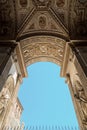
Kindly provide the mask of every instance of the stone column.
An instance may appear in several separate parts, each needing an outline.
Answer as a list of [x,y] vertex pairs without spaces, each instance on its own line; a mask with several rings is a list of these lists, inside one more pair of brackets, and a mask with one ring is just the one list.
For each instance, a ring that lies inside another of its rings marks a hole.
[[9,113],[10,115],[10,110],[11,110],[13,105],[15,102],[17,98],[18,91],[20,87],[20,85],[22,81],[22,77],[19,75],[18,74],[17,82],[12,96],[10,100],[9,101],[8,105],[6,109],[5,114],[3,118],[2,124],[0,129],[3,130],[4,130],[4,128],[7,123],[8,121],[9,123],[8,118]]

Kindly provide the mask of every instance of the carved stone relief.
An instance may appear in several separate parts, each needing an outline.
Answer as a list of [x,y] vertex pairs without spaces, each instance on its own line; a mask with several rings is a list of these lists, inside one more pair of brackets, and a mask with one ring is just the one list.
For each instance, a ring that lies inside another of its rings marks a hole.
[[19,31],[23,23],[24,26],[24,21],[26,21],[27,16],[31,15],[33,12],[32,10],[35,8],[32,2],[32,0],[16,0],[16,4],[17,12],[16,11],[17,15],[17,25],[18,31]]
[[28,1],[26,0],[20,0],[20,5],[25,8],[26,6],[27,8]]
[[44,29],[46,26],[46,17],[44,16],[40,16],[39,19],[39,25],[41,29]]
[[76,100],[80,107],[81,112],[82,112],[81,116],[82,122],[84,125],[87,125],[87,97],[83,88],[82,83],[81,85],[80,81],[76,80],[75,82],[74,80],[74,89],[73,87],[74,91],[74,96],[76,99]]
[[[18,15],[18,25],[19,23],[22,27],[22,24],[25,24],[21,22],[23,22],[23,20],[26,15],[24,14],[27,14],[28,18],[31,18],[28,20],[26,19],[28,24],[29,24],[31,25],[27,28],[31,30],[32,28],[33,30],[39,26],[39,30],[40,29],[49,29],[47,28],[53,29],[57,31],[58,31],[58,29],[54,23],[52,23],[52,19],[53,19],[55,20],[54,21],[58,22],[57,18],[56,21],[55,18],[59,17],[58,18],[59,20],[60,18],[60,16],[63,22],[63,24],[66,24],[67,18],[66,19],[64,18],[68,16],[66,16],[67,5],[64,0],[60,1],[61,0],[54,0],[54,2],[51,0],[30,0],[29,2],[29,6],[27,9],[27,6],[24,10],[24,8],[20,8],[18,12],[17,11]],[[33,20],[31,23],[31,19],[33,19],[32,16],[37,18],[35,18],[33,23]],[[50,19],[49,14],[51,14],[52,12],[53,17],[52,15]],[[50,11],[51,13],[47,13]],[[38,12],[38,16],[34,16],[37,15]],[[26,32],[29,33],[29,32],[30,31]],[[49,7],[47,6],[50,5]],[[28,11],[28,15],[27,13]],[[36,11],[36,15],[35,13]],[[38,19],[38,23],[37,22]],[[39,23],[39,25],[37,24]],[[58,13],[58,16],[57,15]],[[46,25],[48,26],[45,26]],[[26,26],[25,27],[26,29]]]
[[12,76],[9,76],[1,92],[0,93],[0,122],[1,120],[0,124],[1,123],[4,117],[5,113],[5,111],[8,109],[6,109],[8,105],[10,99],[12,95],[14,87],[14,81]]
[[[82,36],[86,36],[87,34],[87,0],[69,0],[71,1],[65,0],[54,0],[54,2],[52,5],[52,0],[18,0],[14,0],[14,2],[11,0],[0,0],[0,38],[6,40],[7,38],[10,39],[14,39],[14,34],[15,36],[16,29],[15,25],[16,25],[18,29],[17,31],[19,32],[19,30],[24,29],[23,33],[27,34],[30,31],[39,31],[43,30],[50,31],[48,30],[56,32],[60,34],[64,34],[66,37],[66,32],[64,29],[64,27],[69,25],[71,33],[71,35],[73,35],[77,37],[81,35]],[[22,41],[21,41],[20,45],[21,45],[23,55],[26,66],[32,63],[32,61],[38,61],[39,58],[43,58],[47,61],[53,61],[62,66],[63,59],[65,46],[66,42],[58,38],[42,36],[43,37],[32,37],[26,40]],[[74,89],[73,87],[74,92],[74,96],[76,101],[79,105],[82,113],[81,118],[82,116],[82,123],[87,126],[87,95],[85,94],[85,90],[82,83],[80,81],[76,80],[74,84]],[[9,100],[13,91],[12,85],[13,80],[8,82],[7,81],[0,95],[0,116],[1,114],[2,116],[4,110],[5,110]],[[86,61],[85,52],[84,52],[83,56],[85,60],[84,60],[86,65]],[[1,54],[1,58],[0,67],[2,62],[2,56]],[[32,20],[31,20],[34,15],[36,17]],[[69,5],[68,5],[70,2],[70,8]],[[27,23],[29,24],[27,27]],[[17,17],[17,22],[16,20]],[[1,120],[1,116],[0,117]]]
[[[0,35],[1,39],[5,39],[3,38],[6,37],[6,39],[11,39],[15,38],[16,33],[21,29],[22,25],[26,24],[26,22],[27,18],[31,17],[32,14],[33,16],[34,11],[48,11],[46,10],[51,11],[52,14],[54,11],[53,17],[55,17],[59,18],[63,25],[65,25],[66,28],[69,29],[71,37],[80,36],[85,37],[86,39],[87,33],[87,1],[85,0],[65,0],[54,0],[54,2],[51,0],[17,0],[11,1],[13,0],[1,0],[0,3]],[[43,17],[44,21],[47,21],[44,19]],[[43,24],[41,22],[39,23]],[[39,20],[41,21],[43,20]],[[25,20],[25,24],[24,22]]]
[[57,7],[63,7],[65,3],[65,0],[56,0],[56,3]]
[[3,89],[0,95],[0,116],[5,109],[10,98],[10,93],[8,89],[9,88],[3,88]]
[[54,11],[56,15],[67,29],[68,29],[68,12],[69,14],[68,9],[69,4],[68,0],[54,0],[54,3],[52,3],[52,8]]
[[53,18],[53,16],[47,11],[37,11],[34,15],[30,20],[30,22],[28,18],[28,21],[23,31],[22,33],[21,31],[20,37],[27,34],[31,34],[31,31],[33,33],[37,32],[36,33],[41,31],[44,32],[53,33],[53,32],[57,33],[61,35],[65,35],[63,36],[68,37],[68,32],[61,26],[60,22],[56,21],[60,19]]
[[[31,64],[31,60],[34,59],[42,57],[45,57],[47,59],[51,58],[50,59],[51,62],[51,59],[56,59],[54,60],[59,62],[58,63],[60,66],[62,63],[64,51],[65,45],[64,41],[63,41],[59,39],[47,37],[43,36],[43,38],[39,37],[33,38],[31,38],[22,42],[21,42],[20,46],[21,45],[23,53],[24,58],[26,65],[28,65],[30,61]],[[52,38],[52,42],[51,40]]]
[[35,3],[37,7],[49,7],[51,4],[52,0],[33,0]]

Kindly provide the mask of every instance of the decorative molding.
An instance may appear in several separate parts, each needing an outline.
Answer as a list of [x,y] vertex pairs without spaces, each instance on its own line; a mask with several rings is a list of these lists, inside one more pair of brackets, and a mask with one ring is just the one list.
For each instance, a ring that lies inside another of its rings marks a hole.
[[33,0],[34,3],[36,7],[42,9],[40,8],[44,9],[42,8],[46,8],[50,6],[51,6],[52,0]]
[[[35,19],[34,26],[31,25],[34,23],[31,23],[31,17],[34,16],[34,13],[41,12],[42,10],[42,14],[47,11],[52,13],[49,14],[52,14],[51,17],[52,18],[50,21],[54,18],[57,25],[60,22],[55,18],[59,19],[61,24],[63,28],[67,28],[66,31],[69,32],[71,40],[72,39],[87,39],[87,4],[86,0],[65,0],[53,0],[55,1],[49,0],[11,0],[1,0],[0,3],[0,29],[0,39],[4,40],[5,39],[9,40],[10,39],[15,39],[19,37],[20,37],[20,32],[24,32],[23,31],[29,23],[30,25],[29,29],[31,30],[35,28],[36,28],[35,22],[37,22]],[[44,26],[48,22],[49,13],[48,15],[47,13],[46,20],[44,16],[40,16],[40,19],[38,19],[41,27],[40,26],[39,31],[43,28],[44,29],[48,27],[49,24],[46,26]],[[51,28],[49,29],[56,30],[56,26],[52,23]],[[43,24],[42,21],[44,20],[44,25],[41,25]],[[42,19],[43,17],[43,20]],[[57,29],[58,31],[58,28]]]
[[46,59],[50,59],[51,62],[51,59],[54,59],[55,62],[59,62],[58,63],[61,67],[63,60],[64,51],[65,45],[65,41],[64,41],[61,39],[59,39],[54,37],[50,37],[42,36],[44,37],[38,36],[37,37],[33,37],[25,40],[23,42],[22,40],[20,44],[23,52],[22,51],[24,58],[24,59],[26,66],[30,64],[31,64],[33,58],[33,60],[35,59],[39,59],[40,61],[40,58],[43,59],[41,58],[48,60]]
[[68,32],[67,31],[62,25],[59,19],[55,19],[57,18],[52,16],[55,14],[50,13],[47,11],[36,11],[32,17],[33,18],[30,18],[28,19],[26,24],[24,28],[19,35],[19,37],[21,37],[27,34],[32,34],[30,33],[34,34],[32,33],[43,32],[48,32],[50,35],[50,32],[55,33],[55,32],[59,34],[68,38],[70,38],[68,36]]
[[69,60],[69,58],[71,51],[68,43],[66,41],[66,45],[64,51],[63,63],[62,63],[60,75],[62,76],[60,77],[66,77],[67,68]]
[[23,56],[22,51],[22,49],[20,44],[19,42],[16,48],[16,53],[18,62],[20,67],[20,72],[21,70],[22,77],[27,77],[26,65],[25,65]]

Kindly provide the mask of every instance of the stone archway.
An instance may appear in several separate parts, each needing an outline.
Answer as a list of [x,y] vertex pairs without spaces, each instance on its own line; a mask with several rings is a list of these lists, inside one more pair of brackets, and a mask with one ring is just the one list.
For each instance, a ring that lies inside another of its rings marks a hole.
[[33,36],[35,37],[31,37],[21,41],[20,44],[22,51],[24,59],[26,66],[27,66],[35,62],[40,61],[51,61],[61,66],[62,66],[62,65],[64,54],[66,44],[65,40],[55,37],[51,36]]
[[[42,35],[44,36],[36,36],[28,37],[27,39],[21,40],[18,44],[17,53],[20,48],[21,50],[20,55],[17,57],[22,58],[22,62],[24,66],[21,66],[20,64],[21,71],[24,76],[26,76],[26,67],[31,64],[40,61],[50,61],[56,63],[56,64],[61,66],[61,73],[60,75],[66,78],[66,83],[67,81],[70,91],[71,95],[74,105],[74,106],[77,116],[79,124],[81,130],[84,128],[87,128],[86,121],[86,119],[84,124],[82,110],[80,110],[81,106],[80,105],[76,105],[78,104],[76,98],[75,99],[74,86],[74,77],[75,77],[77,73],[80,80],[83,85],[82,87],[85,92],[86,92],[84,85],[86,86],[87,85],[86,80],[86,76],[75,54],[72,48],[70,47],[71,43],[66,42],[65,40],[54,36],[46,36]],[[85,104],[84,106],[86,106]],[[86,110],[86,108],[84,109]],[[86,111],[84,112],[86,113]]]
[[[14,94],[11,101],[14,101],[17,97],[17,93],[23,78],[27,76],[27,74],[26,67],[31,64],[38,61],[51,61],[61,66],[61,75],[62,77],[66,77],[68,83],[75,108],[81,130],[85,129],[86,128],[87,130],[87,121],[83,122],[83,117],[81,113],[82,109],[81,108],[78,104],[76,98],[74,97],[74,93],[73,89],[74,85],[74,78],[77,74],[78,76],[81,84],[86,96],[87,96],[87,23],[87,4],[86,0],[83,1],[79,0],[54,0],[54,2],[51,0],[42,0],[44,1],[38,0],[17,0],[19,1],[13,0],[15,1],[9,0],[1,0],[0,3],[1,8],[0,9],[0,14],[1,12],[0,19],[0,91],[1,91],[8,76],[10,71],[10,74],[15,75],[16,73],[15,80]],[[5,124],[5,121],[2,123]],[[1,128],[3,127],[2,125]]]
[[[68,84],[73,102],[80,128],[81,128],[81,130],[84,128],[87,128],[87,123],[86,119],[84,122],[83,115],[84,117],[80,104],[78,106],[78,102],[75,96],[74,90],[75,88],[74,81],[75,83],[74,78],[77,74],[82,85],[82,90],[84,90],[86,96],[86,87],[85,87],[87,84],[86,80],[86,76],[82,67],[79,62],[78,58],[73,50],[71,45],[73,45],[72,42],[69,43],[65,40],[61,38],[54,36],[38,35],[40,36],[35,36],[29,37],[18,42],[17,43],[16,49],[14,51],[11,55],[12,65],[14,65],[13,70],[15,70],[16,75],[17,75],[15,79],[16,84],[15,85],[13,97],[12,96],[11,102],[15,102],[16,98],[17,100],[17,95],[20,84],[23,78],[27,76],[27,74],[26,67],[31,64],[40,61],[50,61],[56,63],[56,64],[61,66],[61,76],[66,78],[66,81]],[[6,120],[8,117],[6,114],[6,119],[4,120],[2,125],[1,128],[3,128],[3,126],[6,122]],[[85,107],[84,110],[86,114],[86,106],[84,103],[86,102],[83,102],[83,103]],[[79,44],[75,43],[74,46]],[[13,74],[13,71],[9,73]],[[11,106],[9,106],[10,108],[8,109],[11,109]]]

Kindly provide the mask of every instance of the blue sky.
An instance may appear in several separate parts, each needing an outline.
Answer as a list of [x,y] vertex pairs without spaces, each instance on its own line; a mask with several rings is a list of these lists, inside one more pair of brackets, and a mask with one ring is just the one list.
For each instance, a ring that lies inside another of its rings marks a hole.
[[27,68],[28,73],[28,77],[24,79],[22,84],[20,88],[19,94],[19,98],[23,106],[24,110],[22,114],[21,121],[25,122],[25,126],[64,126],[70,126],[78,127],[78,124],[73,106],[73,105],[69,91],[67,84],[65,84],[65,79],[60,77],[60,67],[57,65],[53,63],[49,62],[38,62],[31,65]]

